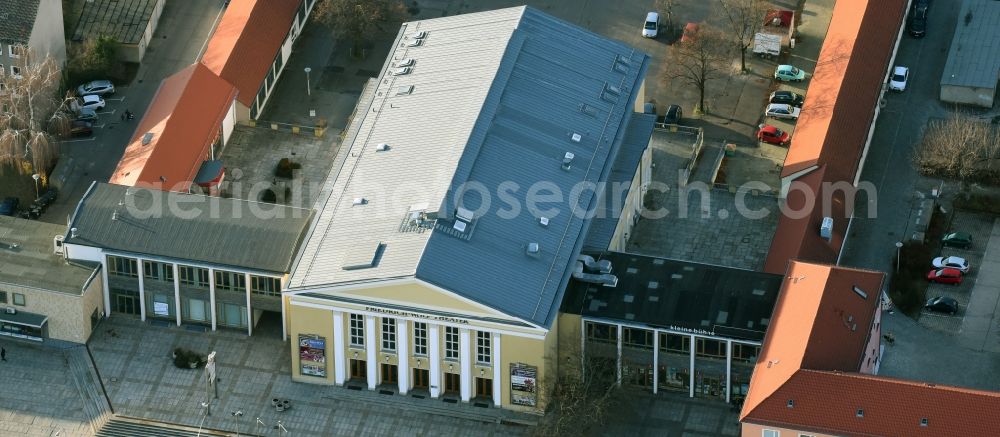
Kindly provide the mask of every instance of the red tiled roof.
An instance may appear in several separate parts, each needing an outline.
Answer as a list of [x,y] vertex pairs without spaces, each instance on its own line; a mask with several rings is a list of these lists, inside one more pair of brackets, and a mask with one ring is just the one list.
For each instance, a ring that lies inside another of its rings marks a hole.
[[[802,369],[797,371],[791,378],[756,408],[747,421],[761,425],[788,428],[801,431],[843,436],[971,436],[996,435],[1000,429],[1000,393],[924,383],[860,374]],[[863,411],[862,417],[858,417],[858,409]],[[922,419],[926,419],[926,427],[921,424]],[[792,407],[787,406],[789,401],[794,402]]]
[[[763,344],[760,356],[754,370],[741,419],[756,414],[757,407],[765,402],[802,368],[821,370],[858,371],[865,352],[875,313],[879,306],[884,273],[793,261],[789,265]],[[865,295],[856,292],[853,287],[858,287]]]
[[269,72],[276,55],[289,32],[296,13],[303,0],[232,0],[229,5],[210,40],[201,61],[212,71],[235,86],[239,91],[238,100],[247,107],[251,106],[263,81]]
[[[793,179],[803,183],[806,191],[815,195],[815,209],[806,217],[780,217],[764,269],[771,273],[782,273],[789,259],[800,259],[834,264],[839,253],[853,205],[853,195],[846,198],[844,191],[830,189],[829,183],[853,183],[858,171],[896,39],[906,10],[907,0],[853,0],[837,2],[834,8],[832,20],[807,91],[807,95],[781,175],[786,180]],[[819,237],[820,222],[828,216],[834,219],[833,238],[829,241]],[[800,194],[789,194],[787,201],[800,207],[806,200]],[[831,198],[829,211],[818,210],[825,198]]]
[[[204,161],[208,156],[210,147],[219,134],[221,125],[236,96],[237,90],[233,86],[217,76],[201,63],[195,63],[164,79],[142,118],[109,183],[133,186],[140,185],[153,186],[170,191],[186,191]],[[153,133],[150,144],[142,145],[142,138],[147,133]],[[166,184],[161,186],[161,177],[165,178]]]

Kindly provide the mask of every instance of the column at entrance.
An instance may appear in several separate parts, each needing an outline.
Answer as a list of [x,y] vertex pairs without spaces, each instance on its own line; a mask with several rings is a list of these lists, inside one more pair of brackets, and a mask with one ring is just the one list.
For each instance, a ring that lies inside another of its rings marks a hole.
[[468,402],[471,398],[471,344],[470,330],[463,328],[459,330],[460,338],[460,372],[461,377],[460,384],[460,394],[462,402]]
[[336,385],[343,385],[345,381],[346,365],[345,358],[344,335],[344,328],[343,313],[338,311],[333,311],[333,346],[334,350],[333,357],[333,362],[335,381]]
[[365,316],[365,342],[367,363],[366,364],[367,369],[366,375],[368,390],[374,390],[377,384],[377,369],[378,365],[377,361],[376,350],[375,321],[373,316]]
[[407,328],[407,322],[402,319],[397,319],[396,333],[397,339],[398,390],[401,395],[407,394],[409,387],[409,374],[410,370],[409,363],[408,338],[409,332]]
[[428,330],[429,342],[430,394],[432,398],[438,398],[441,390],[440,343],[439,341],[440,329],[439,325],[428,323],[427,326]]

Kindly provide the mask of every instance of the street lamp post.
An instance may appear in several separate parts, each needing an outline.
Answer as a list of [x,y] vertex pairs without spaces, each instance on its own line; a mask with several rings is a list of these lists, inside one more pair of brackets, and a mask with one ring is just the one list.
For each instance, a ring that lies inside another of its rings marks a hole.
[[36,199],[37,201],[40,196],[39,195],[39,185],[40,175],[36,173],[31,175],[34,181],[36,193]]
[[240,435],[239,419],[243,416],[243,412],[240,410],[236,410],[238,411],[232,412],[232,414],[235,419],[236,423],[236,436],[239,437]]
[[903,243],[898,241],[895,243],[896,249],[897,247],[896,273],[898,273],[900,268],[901,248],[903,247]]
[[211,411],[210,402],[201,402],[201,406],[206,409],[206,416],[210,416],[211,415]]
[[259,436],[260,434],[260,427],[263,426],[266,428],[268,426],[261,420],[260,416],[256,418],[255,429],[255,434]]
[[306,73],[307,83],[307,95],[311,96],[310,75],[311,69],[310,67],[306,67],[305,66],[304,71]]

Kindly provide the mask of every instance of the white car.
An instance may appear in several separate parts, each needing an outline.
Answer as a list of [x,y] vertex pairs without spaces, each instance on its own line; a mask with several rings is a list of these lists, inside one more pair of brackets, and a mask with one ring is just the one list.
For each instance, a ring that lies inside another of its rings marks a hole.
[[659,21],[658,12],[649,12],[646,17],[643,28],[642,32],[642,36],[648,38],[656,38],[658,33]]
[[949,256],[947,257],[937,257],[932,260],[932,264],[934,267],[939,269],[944,268],[953,268],[959,270],[963,273],[968,273],[971,267],[967,260],[963,258],[955,256]]
[[766,108],[765,113],[766,117],[796,120],[799,116],[801,109],[797,107],[787,104],[769,104]]
[[895,66],[889,82],[889,89],[895,91],[901,92],[904,91],[907,85],[909,73],[909,69],[904,66]]
[[88,95],[80,98],[78,102],[78,106],[79,110],[95,110],[103,109],[106,105],[104,99],[97,95]]
[[107,80],[96,80],[80,85],[77,89],[77,93],[79,96],[94,95],[111,95],[115,94],[115,88],[113,83]]

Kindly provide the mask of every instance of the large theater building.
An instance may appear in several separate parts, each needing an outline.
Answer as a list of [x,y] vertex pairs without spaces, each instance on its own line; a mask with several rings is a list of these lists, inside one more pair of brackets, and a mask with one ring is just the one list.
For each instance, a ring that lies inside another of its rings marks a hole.
[[[652,117],[632,112],[648,60],[646,55],[525,6],[403,24],[370,98],[362,102],[343,143],[345,148],[326,183],[326,192],[292,270],[284,296],[288,319],[294,381],[346,386],[520,410],[538,410],[544,403],[539,387],[555,376],[559,307],[570,276],[584,273],[577,258],[594,220],[571,209],[594,210],[602,198],[591,190],[573,194],[573,187],[621,179],[627,189],[652,129]],[[551,193],[561,191],[562,201],[548,197],[542,208],[526,199],[540,182]],[[616,205],[605,209],[620,209],[624,199],[612,197]],[[616,165],[631,166],[632,171],[612,171]],[[618,159],[622,151],[631,148],[630,159]]]

